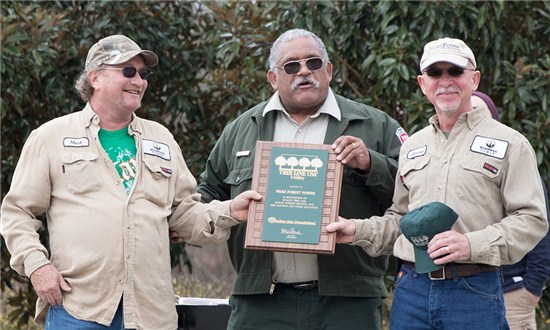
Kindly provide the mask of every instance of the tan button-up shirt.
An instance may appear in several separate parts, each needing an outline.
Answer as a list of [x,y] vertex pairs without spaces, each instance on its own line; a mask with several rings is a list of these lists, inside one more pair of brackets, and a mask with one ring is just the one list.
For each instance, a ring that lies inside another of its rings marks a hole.
[[[169,250],[169,230],[177,231],[188,243],[197,244],[226,240],[229,236],[229,227],[238,222],[228,217],[230,201],[202,204],[196,190],[196,182],[186,165],[180,149],[170,132],[159,124],[135,116],[129,127],[129,134],[135,138],[137,150],[136,176],[132,190],[128,196],[114,167],[98,140],[99,118],[87,104],[84,110],[55,119],[33,131],[26,142],[13,177],[12,185],[2,204],[1,231],[11,255],[11,265],[18,273],[28,276],[41,266],[52,263],[72,287],[72,292],[64,294],[63,306],[73,317],[109,325],[122,298],[125,327],[141,329],[177,329],[177,320],[172,283]],[[46,212],[51,257],[36,233],[42,224],[35,216]],[[48,307],[39,300],[37,307],[37,321],[42,322]],[[214,234],[210,234],[210,221],[216,224]]]
[[413,245],[400,233],[399,222],[402,215],[429,202],[438,201],[447,204],[460,215],[452,229],[468,236],[471,248],[470,263],[480,263],[498,266],[517,262],[538,243],[548,230],[548,223],[546,219],[545,202],[534,151],[526,138],[516,131],[488,117],[483,109],[475,109],[460,116],[447,139],[439,127],[436,115],[431,118],[429,126],[414,134],[403,144],[400,154],[393,204],[382,217],[374,217],[364,221],[356,220],[357,234],[353,244],[362,246],[370,255],[392,254],[404,260],[414,262]]

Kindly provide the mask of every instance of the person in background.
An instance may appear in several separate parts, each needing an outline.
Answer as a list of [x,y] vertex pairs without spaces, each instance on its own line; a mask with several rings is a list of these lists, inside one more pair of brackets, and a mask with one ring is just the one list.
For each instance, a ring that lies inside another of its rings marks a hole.
[[[340,215],[348,217],[366,217],[382,214],[391,203],[399,150],[407,135],[397,122],[382,111],[353,101],[333,93],[330,87],[333,67],[323,41],[312,32],[300,29],[291,29],[280,35],[271,47],[267,77],[275,92],[272,97],[250,109],[227,125],[208,158],[205,171],[202,175],[198,189],[204,201],[229,199],[250,188],[253,171],[256,140],[267,141],[324,144],[332,145],[340,162],[345,165],[340,200]],[[229,322],[229,329],[301,329],[382,329],[382,299],[388,295],[384,282],[384,275],[388,262],[388,257],[371,258],[359,247],[341,245],[336,247],[335,255],[323,255],[244,249],[246,223],[233,227],[228,243],[231,260],[237,274],[230,300],[232,311]]]
[[[506,308],[506,317],[511,330],[529,330],[536,329],[536,307],[542,295],[544,287],[550,277],[550,230],[541,241],[517,263],[510,265],[501,266],[504,279],[503,286],[505,306]],[[476,107],[485,108],[487,113],[491,115],[493,119],[499,121],[499,113],[497,108],[492,99],[486,94],[475,90],[472,94],[472,105],[475,109]],[[547,218],[550,213],[548,201],[548,195],[544,181],[543,186],[546,203]]]
[[[1,209],[1,231],[11,256],[11,267],[20,274],[28,276],[38,295],[35,321],[44,323],[47,330],[70,329],[139,329],[172,330],[177,328],[177,316],[174,302],[169,251],[169,230],[176,232],[187,242],[197,244],[226,240],[231,226],[246,218],[250,200],[262,198],[257,192],[246,191],[231,201],[202,204],[196,190],[196,181],[188,169],[178,145],[169,131],[158,123],[139,118],[133,113],[139,108],[158,57],[154,52],[142,49],[125,35],[112,35],[98,41],[88,52],[84,70],[76,84],[76,89],[86,104],[83,110],[50,121],[31,132],[24,146],[12,179],[11,188],[4,198]],[[42,243],[37,232],[43,223],[36,216],[46,212],[49,247]]]
[[[390,316],[390,329],[507,329],[501,281],[501,265],[516,263],[542,239],[548,230],[544,197],[534,151],[527,139],[518,132],[488,117],[485,109],[473,109],[471,101],[472,92],[477,89],[481,76],[476,67],[476,59],[470,48],[460,39],[442,38],[426,43],[420,62],[420,74],[416,77],[421,90],[435,109],[435,115],[430,118],[428,126],[410,136],[401,149],[393,203],[384,216],[365,219],[342,219],[327,226],[327,231],[337,233],[337,241],[363,247],[370,255],[392,254],[404,261],[397,278]],[[419,232],[429,228],[430,222],[421,223],[418,218],[409,219],[406,234],[401,220],[414,210],[426,207],[436,201],[450,208],[457,217],[440,218],[431,216],[434,226],[439,227],[439,220],[450,226],[451,230]]]

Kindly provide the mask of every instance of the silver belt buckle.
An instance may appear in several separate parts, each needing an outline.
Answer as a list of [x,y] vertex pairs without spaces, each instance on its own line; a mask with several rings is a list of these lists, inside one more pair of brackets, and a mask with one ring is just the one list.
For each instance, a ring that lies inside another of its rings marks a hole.
[[445,265],[439,270],[442,272],[442,276],[440,277],[434,277],[432,276],[432,272],[429,272],[428,275],[430,280],[445,280],[446,278]]

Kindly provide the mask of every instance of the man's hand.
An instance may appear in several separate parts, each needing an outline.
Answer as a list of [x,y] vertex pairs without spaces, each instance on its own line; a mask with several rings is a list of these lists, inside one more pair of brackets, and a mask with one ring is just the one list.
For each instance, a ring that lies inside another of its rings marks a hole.
[[180,244],[185,243],[184,238],[178,234],[178,232],[170,230],[169,233],[170,243],[173,244]]
[[436,265],[441,265],[455,261],[459,261],[470,260],[471,254],[471,249],[469,241],[465,235],[453,230],[449,230],[435,235],[429,243],[428,246],[427,252]]
[[356,228],[355,221],[346,219],[339,216],[339,222],[330,223],[326,228],[327,232],[331,233],[332,232],[336,232],[337,236],[336,237],[336,243],[351,243],[355,236],[356,232]]
[[235,197],[231,203],[230,208],[230,216],[235,219],[241,221],[246,221],[248,218],[248,211],[251,200],[261,201],[262,197],[257,191],[249,190],[242,193]]
[[39,298],[44,302],[50,305],[61,305],[63,301],[63,296],[62,291],[71,293],[72,289],[59,272],[53,265],[47,264],[35,270],[30,276],[31,282]]
[[356,169],[364,171],[370,171],[371,161],[370,154],[364,142],[359,138],[351,136],[341,136],[336,139],[332,146],[334,150],[338,155],[336,159],[344,164]]

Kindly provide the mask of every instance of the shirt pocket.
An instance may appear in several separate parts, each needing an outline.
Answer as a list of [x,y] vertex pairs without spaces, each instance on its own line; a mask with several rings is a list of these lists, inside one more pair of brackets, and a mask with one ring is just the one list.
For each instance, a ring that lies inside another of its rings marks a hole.
[[143,161],[145,165],[142,178],[143,180],[144,194],[147,200],[161,207],[167,206],[171,207],[171,200],[170,196],[173,195],[173,190],[170,185],[172,174],[172,169],[171,164],[167,164],[156,159],[150,159],[146,157]]
[[429,172],[427,169],[431,159],[429,155],[406,161],[401,167],[400,172],[400,179],[405,188],[409,191],[410,199],[412,202],[420,199],[425,195],[428,184]]
[[62,154],[61,158],[63,169],[63,175],[68,191],[74,194],[83,194],[98,191],[102,189],[103,185],[98,167],[98,154],[90,152],[68,152]]
[[232,169],[229,174],[223,181],[230,186],[231,190],[231,196],[234,197],[244,191],[250,189],[253,175],[253,167],[248,167],[244,168]]
[[472,204],[485,206],[495,203],[494,196],[500,196],[500,179],[499,174],[502,169],[500,162],[491,162],[484,158],[475,157],[477,158],[464,159],[459,163],[465,174],[457,182],[457,187],[456,191],[459,198]]

